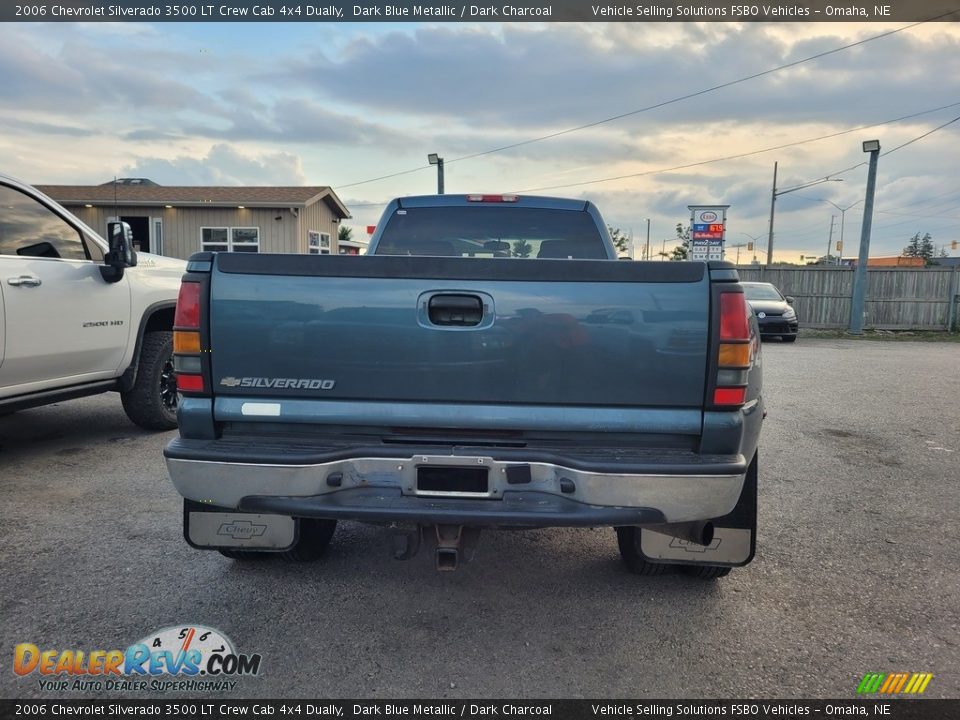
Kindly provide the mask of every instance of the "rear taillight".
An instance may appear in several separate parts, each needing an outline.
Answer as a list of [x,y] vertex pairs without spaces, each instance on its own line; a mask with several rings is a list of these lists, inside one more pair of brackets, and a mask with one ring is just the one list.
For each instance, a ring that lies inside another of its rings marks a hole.
[[204,393],[205,389],[202,371],[202,361],[200,283],[186,281],[181,283],[175,314],[173,338],[174,352],[174,367],[177,377],[177,387],[180,392],[195,393]]
[[518,195],[504,195],[482,194],[472,194],[465,196],[468,202],[500,203],[517,202],[518,200]]
[[745,403],[748,380],[748,372],[753,363],[754,347],[750,332],[750,313],[744,294],[740,292],[721,292],[719,296],[719,340],[716,383],[713,395],[713,404],[728,407],[741,406]]
[[176,307],[174,325],[179,327],[200,329],[200,284],[196,282],[183,282],[180,288]]

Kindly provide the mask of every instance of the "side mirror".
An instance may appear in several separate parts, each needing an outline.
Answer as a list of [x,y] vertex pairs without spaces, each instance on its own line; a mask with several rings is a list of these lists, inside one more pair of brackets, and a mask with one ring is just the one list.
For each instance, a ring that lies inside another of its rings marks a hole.
[[109,222],[107,228],[107,238],[109,246],[109,251],[105,258],[105,264],[101,269],[102,276],[109,282],[116,282],[121,279],[125,268],[137,266],[137,255],[133,245],[132,231],[128,223],[122,222]]
[[785,296],[785,299],[788,305],[793,305],[795,299],[791,296]]

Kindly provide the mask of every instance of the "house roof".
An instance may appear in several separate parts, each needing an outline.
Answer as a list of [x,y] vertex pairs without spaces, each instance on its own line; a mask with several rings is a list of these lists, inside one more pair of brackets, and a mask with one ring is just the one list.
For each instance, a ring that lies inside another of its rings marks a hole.
[[112,183],[90,186],[66,185],[36,185],[35,187],[61,204],[122,205],[224,206],[271,207],[305,207],[323,199],[340,218],[349,218],[350,214],[331,188],[326,186],[168,186],[141,184]]

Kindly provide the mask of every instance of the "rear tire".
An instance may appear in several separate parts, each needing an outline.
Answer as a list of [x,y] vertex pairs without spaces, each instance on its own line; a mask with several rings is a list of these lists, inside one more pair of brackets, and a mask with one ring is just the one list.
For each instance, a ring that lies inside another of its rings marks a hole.
[[311,562],[319,559],[325,552],[334,534],[337,524],[337,520],[331,520],[307,518],[300,518],[300,533],[297,543],[289,550],[281,554],[285,559],[296,562]]
[[178,400],[175,377],[173,371],[173,356],[172,333],[168,331],[157,331],[144,334],[134,385],[130,390],[121,392],[121,399],[125,412],[134,423],[147,430],[170,430],[177,427],[177,404]]
[[622,560],[631,573],[643,576],[657,576],[662,575],[676,566],[669,563],[655,563],[646,559],[639,550],[642,529],[634,526],[615,527],[617,533],[618,545]]
[[222,549],[217,551],[225,557],[237,561],[245,562],[252,561],[258,561],[267,559],[278,553],[237,550],[226,550]]
[[684,573],[691,577],[706,580],[711,580],[727,576],[733,568],[726,566],[700,565],[687,565],[683,567]]

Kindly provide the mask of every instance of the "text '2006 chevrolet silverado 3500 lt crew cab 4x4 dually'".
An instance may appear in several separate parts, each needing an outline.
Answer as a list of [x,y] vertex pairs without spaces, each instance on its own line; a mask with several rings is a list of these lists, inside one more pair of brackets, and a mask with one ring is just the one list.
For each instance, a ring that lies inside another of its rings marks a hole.
[[481,528],[615,527],[624,563],[637,574],[658,574],[674,564],[703,578],[717,577],[751,561],[754,551],[758,441],[763,414],[758,331],[732,264],[720,262],[618,262],[602,218],[589,202],[541,197],[445,195],[401,198],[388,205],[365,257],[202,253],[192,256],[183,279],[175,322],[175,362],[180,390],[179,435],[164,449],[170,476],[185,500],[184,529],[187,542],[240,560],[275,551],[302,560],[320,555],[340,518],[389,526],[398,558],[410,557],[425,542],[434,552],[437,569],[451,569],[471,553]]

